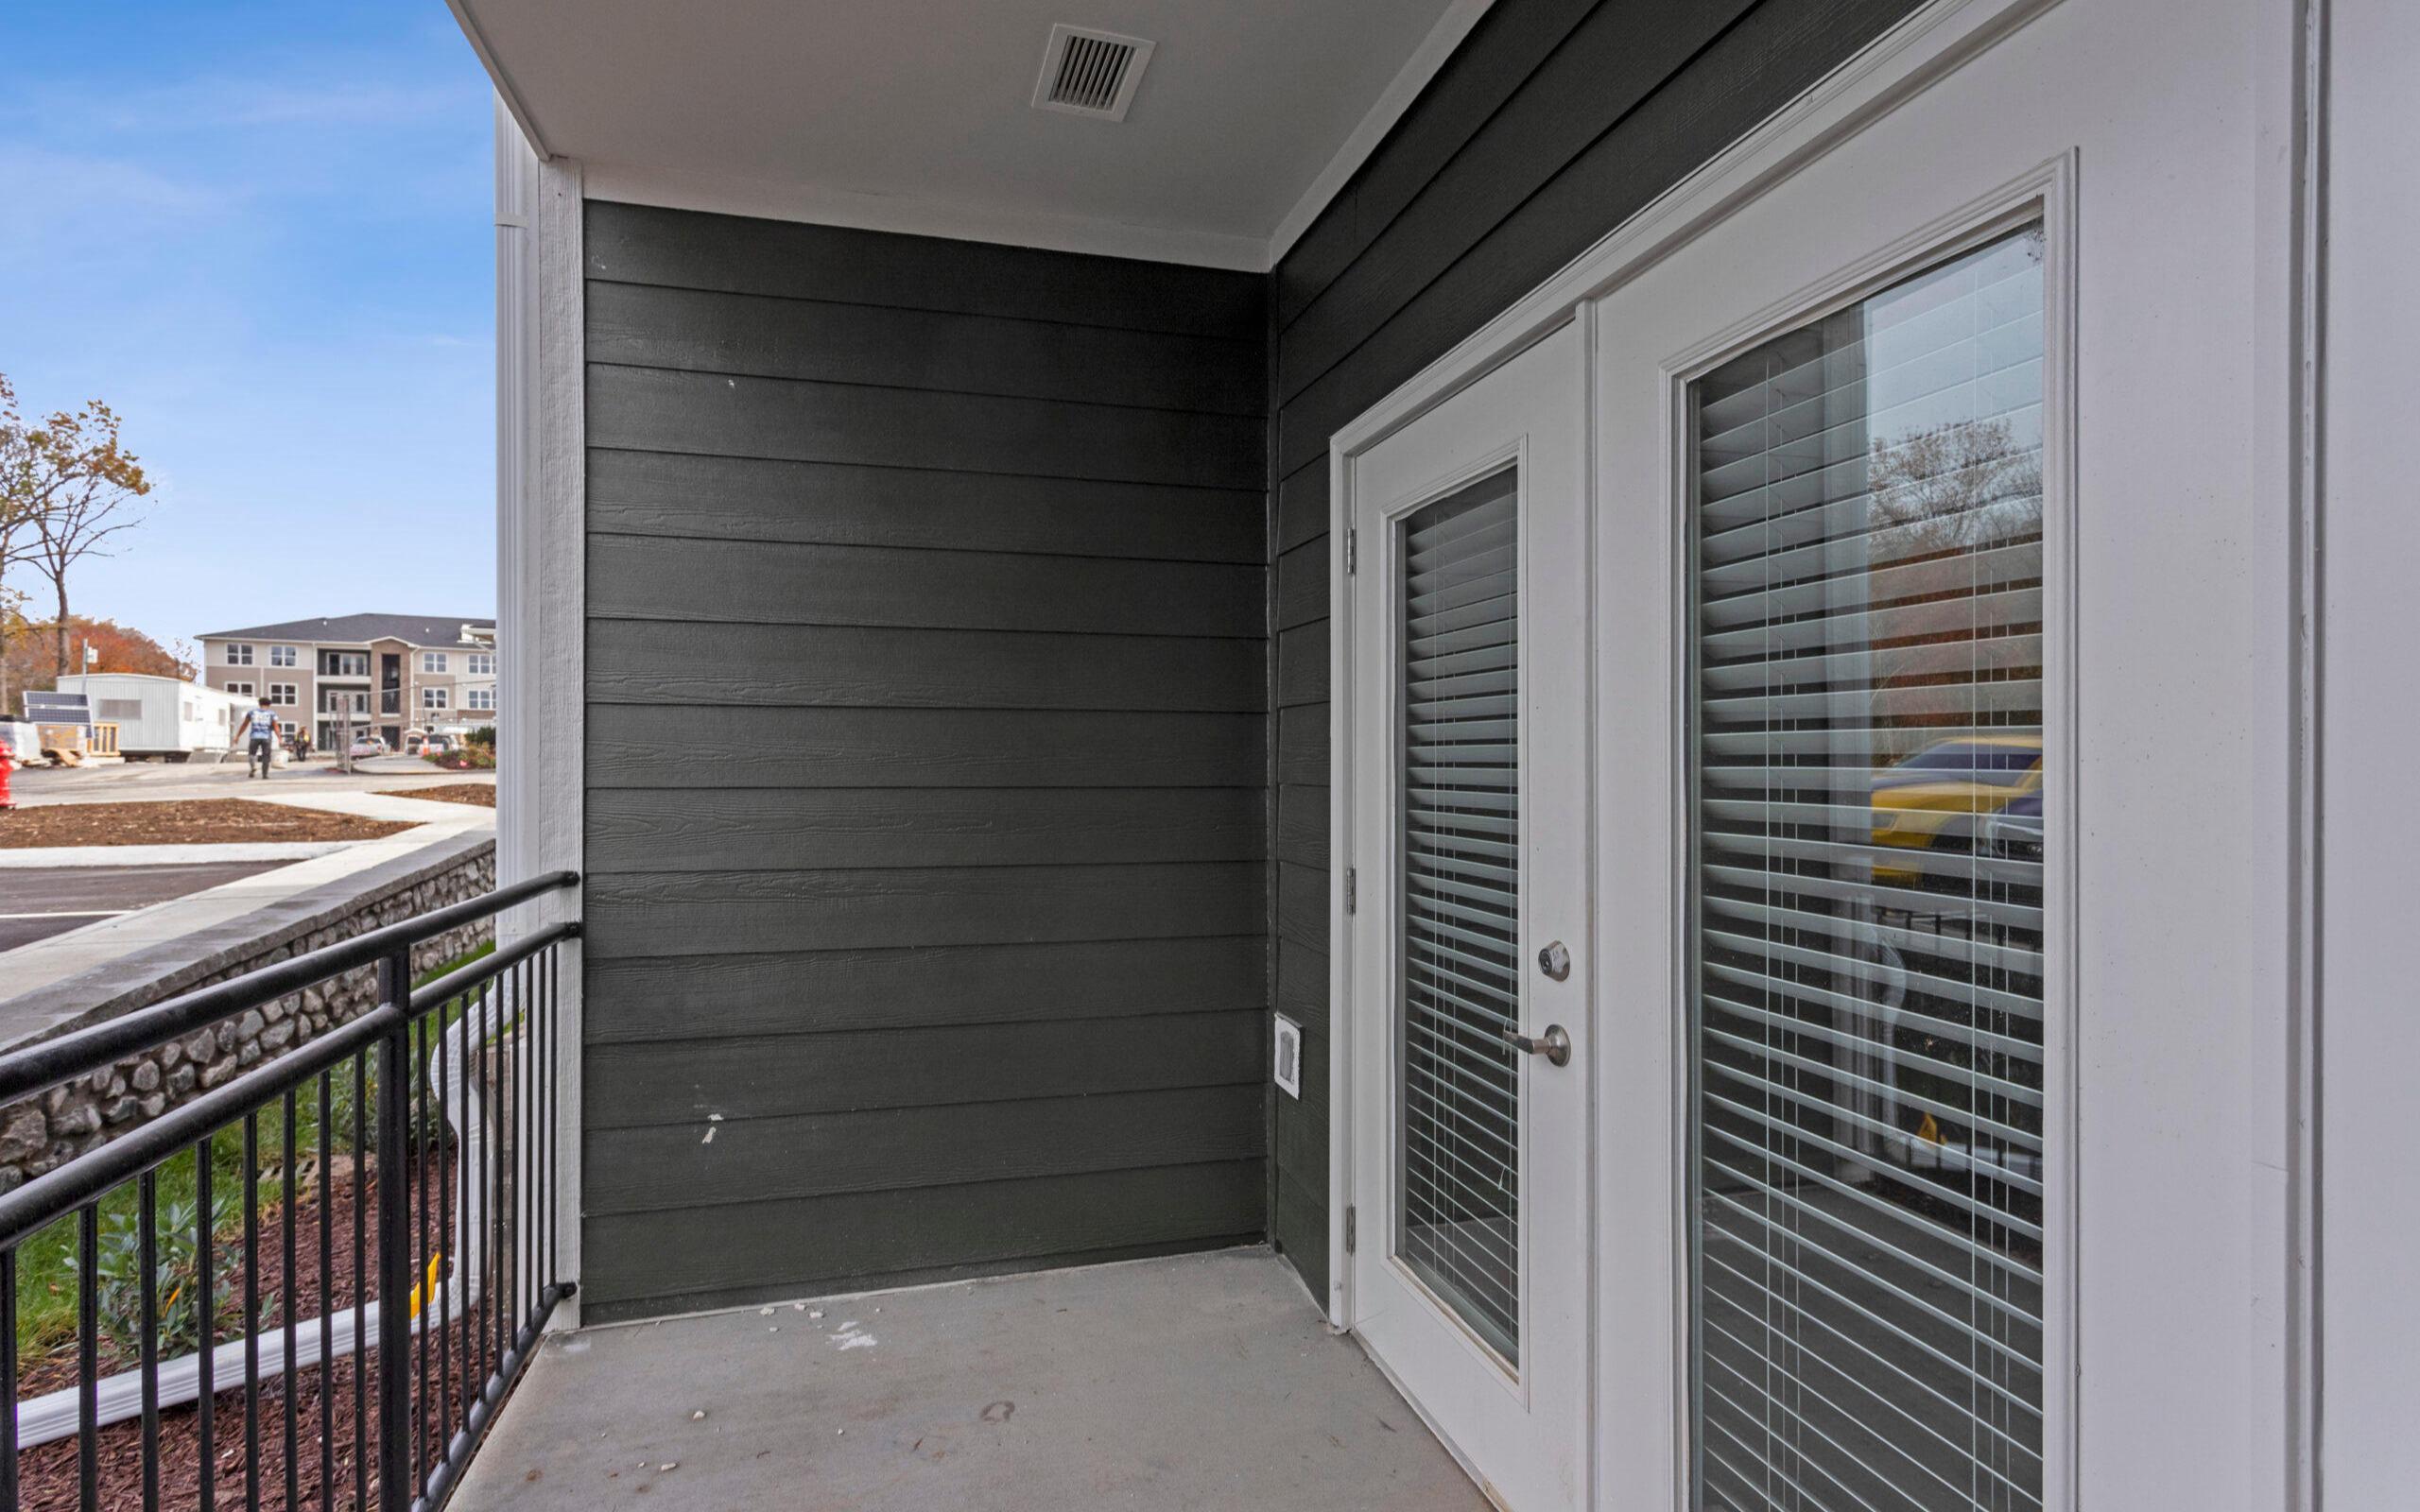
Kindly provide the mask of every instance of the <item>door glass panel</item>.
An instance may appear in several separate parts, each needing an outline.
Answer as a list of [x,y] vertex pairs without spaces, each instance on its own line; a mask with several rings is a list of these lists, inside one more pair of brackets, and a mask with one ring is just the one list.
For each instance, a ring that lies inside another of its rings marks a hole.
[[1518,679],[1518,529],[1515,472],[1508,468],[1415,511],[1399,526],[1403,626],[1402,920],[1397,1258],[1509,1364],[1519,1358],[1519,1070],[1503,1032],[1519,1024],[1517,967],[1519,850]]
[[2042,235],[2032,227],[1964,254],[1728,362],[1692,386],[1694,721],[1691,1258],[1694,1504],[1717,1509],[2031,1509],[2042,1498],[2044,1235]]

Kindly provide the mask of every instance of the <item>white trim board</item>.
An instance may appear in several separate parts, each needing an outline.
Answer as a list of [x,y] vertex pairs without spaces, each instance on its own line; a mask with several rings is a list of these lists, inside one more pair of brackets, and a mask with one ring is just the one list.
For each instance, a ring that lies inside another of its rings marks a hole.
[[486,38],[466,9],[462,0],[445,0],[448,8],[493,84],[498,103],[516,125],[521,138],[540,162],[552,161],[553,155],[520,99],[512,81],[496,59]]
[[[498,713],[516,736],[505,743],[498,770],[497,879],[500,885],[552,869],[582,868],[584,807],[584,317],[582,165],[576,160],[539,161],[500,97],[496,116]],[[560,954],[560,1057],[555,1066],[559,1150],[559,1280],[581,1275],[581,1056],[583,1015],[581,955],[576,948]],[[501,943],[579,915],[584,889],[552,892],[498,919]],[[576,1293],[554,1312],[548,1328],[578,1327],[580,1303]]]

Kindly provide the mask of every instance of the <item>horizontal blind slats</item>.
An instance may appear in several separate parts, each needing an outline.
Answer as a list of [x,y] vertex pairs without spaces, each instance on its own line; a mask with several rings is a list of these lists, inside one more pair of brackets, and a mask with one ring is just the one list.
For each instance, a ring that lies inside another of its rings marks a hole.
[[1688,619],[1694,636],[1692,1116],[1696,1471],[1702,1486],[1737,1484],[1737,1504],[2027,1510],[2040,1505],[2045,1136],[2042,865],[2045,704],[2041,245],[2038,228],[2009,234],[1741,354],[1692,384],[1695,496]]
[[1403,904],[1401,1185],[1395,1252],[1444,1301],[1506,1357],[1518,1360],[1518,1071],[1502,1033],[1520,1022],[1514,944],[1518,935],[1519,536],[1515,474],[1508,469],[1413,512],[1400,527],[1403,744],[1397,788],[1405,815],[1398,886]]

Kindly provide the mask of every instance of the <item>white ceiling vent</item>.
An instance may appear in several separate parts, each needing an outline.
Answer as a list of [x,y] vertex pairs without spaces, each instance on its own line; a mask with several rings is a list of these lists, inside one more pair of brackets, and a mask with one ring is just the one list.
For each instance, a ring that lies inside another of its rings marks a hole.
[[1122,122],[1155,44],[1150,41],[1060,24],[1051,27],[1032,103],[1038,109]]

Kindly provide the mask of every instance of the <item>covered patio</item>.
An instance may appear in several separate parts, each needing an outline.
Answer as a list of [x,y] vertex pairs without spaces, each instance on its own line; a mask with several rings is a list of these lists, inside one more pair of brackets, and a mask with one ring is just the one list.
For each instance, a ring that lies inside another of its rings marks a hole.
[[1280,1512],[1471,1512],[1489,1503],[1352,1339],[1332,1333],[1282,1260],[1257,1246],[599,1328],[551,1336],[531,1366],[452,1503],[470,1512],[591,1512],[599,1507],[922,1509],[1259,1507]]

